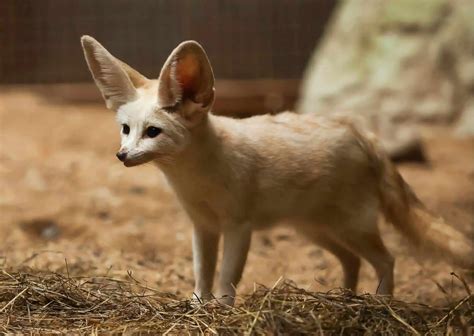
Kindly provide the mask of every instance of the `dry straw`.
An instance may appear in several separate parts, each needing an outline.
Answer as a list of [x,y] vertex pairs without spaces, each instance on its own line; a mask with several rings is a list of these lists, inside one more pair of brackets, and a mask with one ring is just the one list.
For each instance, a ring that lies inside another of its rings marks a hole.
[[160,292],[137,281],[130,275],[126,280],[107,277],[75,277],[58,273],[37,271],[29,269],[15,270],[2,269],[0,273],[0,333],[45,334],[71,333],[76,334],[122,333],[131,334],[179,334],[274,335],[278,334],[291,335],[305,334],[314,335],[357,335],[368,334],[391,335],[418,334],[440,335],[449,334],[472,335],[474,299],[468,288],[466,298],[447,307],[435,307],[414,303],[409,303],[374,295],[356,295],[348,291],[338,290],[322,293],[309,292],[288,281],[281,281],[272,288],[258,287],[252,294],[241,297],[235,308],[224,308],[215,303],[197,304],[169,293]]

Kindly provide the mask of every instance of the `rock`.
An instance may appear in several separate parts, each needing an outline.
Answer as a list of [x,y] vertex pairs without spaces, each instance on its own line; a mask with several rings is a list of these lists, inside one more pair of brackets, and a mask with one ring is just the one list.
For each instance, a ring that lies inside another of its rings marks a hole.
[[466,108],[462,114],[460,119],[457,121],[456,126],[456,135],[460,137],[474,137],[474,102],[471,102]]
[[306,70],[296,110],[301,113],[314,113],[330,115],[336,113],[363,118],[366,127],[378,134],[390,155],[394,157],[402,157],[412,153],[422,153],[420,137],[417,130],[417,125],[428,123],[447,124],[456,124],[459,134],[472,134],[472,119],[474,88],[474,2],[467,0],[401,0],[393,1],[371,0],[346,0],[341,2],[320,46],[314,53]]
[[41,231],[41,237],[46,240],[50,240],[54,239],[58,237],[60,232],[59,233],[59,229],[56,225],[52,225],[45,228]]
[[20,228],[26,233],[30,236],[34,238],[40,238],[46,240],[53,240],[59,237],[60,233],[60,229],[56,222],[52,219],[48,218],[36,218],[26,221],[20,223]]

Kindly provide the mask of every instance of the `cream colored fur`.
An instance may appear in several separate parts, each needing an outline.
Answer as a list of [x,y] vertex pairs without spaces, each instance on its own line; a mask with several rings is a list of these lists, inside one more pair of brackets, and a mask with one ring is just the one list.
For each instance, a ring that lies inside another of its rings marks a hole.
[[[378,293],[391,294],[394,286],[393,277],[394,260],[384,246],[376,223],[380,210],[414,245],[441,252],[463,266],[472,267],[469,242],[458,232],[438,221],[426,211],[373,138],[357,129],[351,122],[341,119],[329,119],[286,112],[275,116],[260,116],[239,120],[209,114],[214,97],[214,79],[211,67],[204,50],[195,41],[184,42],[175,49],[166,62],[158,80],[149,80],[114,57],[92,38],[84,36],[82,43],[91,72],[109,107],[117,111],[117,122],[130,128],[129,134],[123,134],[120,153],[127,154],[124,165],[131,166],[154,161],[166,176],[194,225],[193,244],[195,279],[195,295],[202,299],[211,298],[219,237],[224,236],[223,260],[218,283],[217,296],[221,303],[233,304],[236,287],[243,271],[253,230],[269,227],[281,223],[290,225],[336,256],[342,264],[345,287],[356,289],[361,258],[366,259],[374,268],[379,278]],[[149,126],[160,128],[162,133],[155,137],[148,137],[146,132]]]

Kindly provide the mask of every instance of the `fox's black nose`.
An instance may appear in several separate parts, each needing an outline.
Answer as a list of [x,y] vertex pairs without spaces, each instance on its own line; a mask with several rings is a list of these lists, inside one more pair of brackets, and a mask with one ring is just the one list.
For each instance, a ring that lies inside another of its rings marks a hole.
[[123,162],[124,162],[127,156],[127,153],[125,152],[118,152],[116,155],[119,160]]

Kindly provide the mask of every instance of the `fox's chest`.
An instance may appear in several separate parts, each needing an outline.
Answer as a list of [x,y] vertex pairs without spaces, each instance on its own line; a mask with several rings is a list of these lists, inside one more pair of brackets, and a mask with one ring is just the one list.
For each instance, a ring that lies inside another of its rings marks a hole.
[[178,198],[183,207],[196,224],[200,224],[220,227],[235,218],[240,213],[244,213],[244,209],[239,209],[239,204],[241,205],[234,193],[230,189],[224,182],[208,181],[202,179],[200,180],[181,180],[175,181],[171,180],[170,183]]

